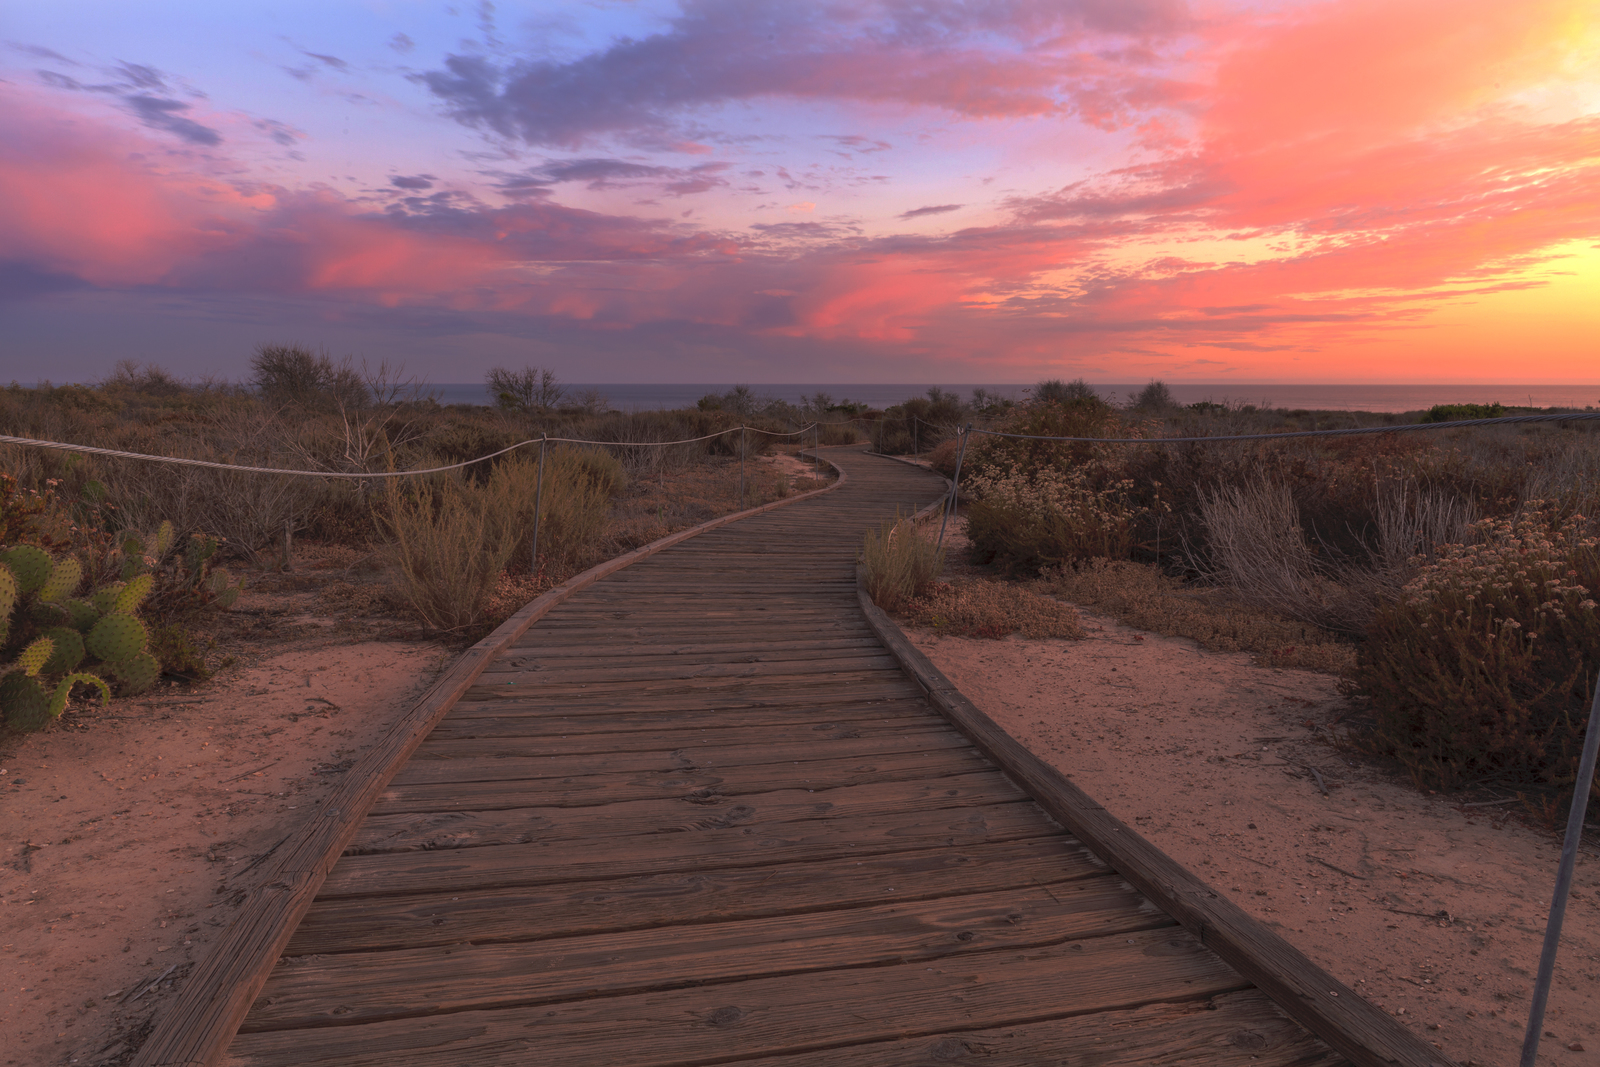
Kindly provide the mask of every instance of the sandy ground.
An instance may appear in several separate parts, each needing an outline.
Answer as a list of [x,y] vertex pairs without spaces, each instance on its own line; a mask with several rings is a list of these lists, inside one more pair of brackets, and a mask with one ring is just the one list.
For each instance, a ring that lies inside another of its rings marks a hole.
[[438,672],[440,647],[420,642],[363,640],[331,634],[299,640],[192,691],[171,687],[113,705],[108,713],[68,714],[59,728],[7,741],[0,755],[0,795],[6,816],[0,829],[0,1061],[6,1065],[109,1064],[124,1061],[170,993],[228,920],[267,852],[311,813],[343,773]]
[[[1349,710],[1329,675],[1254,667],[1248,655],[1208,653],[1188,640],[1160,637],[1085,613],[1090,636],[1084,641],[952,638],[909,629],[912,640],[987,714],[1125,821],[1338,977],[1461,1063],[1508,1065],[1518,1060],[1559,852],[1553,837],[1512,814],[1517,804],[1465,807],[1461,798],[1428,795],[1334,747],[1329,732]],[[1600,1064],[1600,835],[1593,836],[1580,856],[1539,1057],[1540,1064]]]

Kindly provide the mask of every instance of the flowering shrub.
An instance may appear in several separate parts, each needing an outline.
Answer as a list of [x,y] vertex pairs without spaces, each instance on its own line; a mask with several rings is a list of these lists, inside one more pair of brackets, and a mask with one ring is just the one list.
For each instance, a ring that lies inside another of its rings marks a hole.
[[1600,661],[1600,617],[1594,591],[1600,588],[1600,544],[1581,515],[1562,518],[1549,503],[1534,500],[1515,516],[1473,523],[1477,543],[1444,546],[1404,589],[1401,599],[1378,612],[1356,672],[1357,688],[1371,698],[1376,715],[1375,745],[1405,763],[1419,783],[1445,789],[1491,778],[1518,784],[1571,789]]
[[1092,460],[1067,468],[1050,466],[1004,471],[987,470],[965,481],[965,489],[975,498],[968,511],[966,532],[972,544],[972,560],[981,563],[996,562],[1007,568],[1036,568],[1090,558],[1126,559],[1135,542],[1137,521],[1149,511],[1133,498],[1133,480],[1111,476],[1100,461]]

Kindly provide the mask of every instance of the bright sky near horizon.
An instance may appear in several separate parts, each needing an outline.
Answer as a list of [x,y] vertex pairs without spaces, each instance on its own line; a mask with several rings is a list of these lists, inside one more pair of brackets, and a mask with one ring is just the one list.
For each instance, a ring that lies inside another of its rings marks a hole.
[[257,343],[294,340],[359,357],[396,359],[433,381],[473,381],[492,365],[544,364],[569,381],[1034,381],[1042,377],[1223,382],[1600,382],[1600,0],[851,0],[596,0],[518,4],[321,0],[128,3],[57,1],[7,7],[0,37],[0,379],[85,380],[130,357],[184,372],[241,376]]

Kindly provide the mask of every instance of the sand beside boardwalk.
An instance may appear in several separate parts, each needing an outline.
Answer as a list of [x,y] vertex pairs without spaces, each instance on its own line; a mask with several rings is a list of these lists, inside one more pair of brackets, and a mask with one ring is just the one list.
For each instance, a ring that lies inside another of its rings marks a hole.
[[[914,644],[1000,725],[1164,850],[1348,984],[1461,1063],[1504,1065],[1517,1063],[1559,852],[1554,838],[1510,815],[1517,805],[1464,808],[1458,798],[1431,796],[1333,747],[1327,730],[1347,709],[1332,676],[1256,667],[1248,655],[1205,652],[1191,641],[1148,634],[1086,612],[1087,640],[966,639],[907,630]],[[1579,862],[1539,1058],[1541,1064],[1600,1064],[1600,837],[1589,838]],[[1310,769],[1320,774],[1330,793],[1324,797]]]
[[0,1064],[30,1067],[124,1063],[170,994],[234,914],[240,891],[253,885],[261,858],[314,813],[325,794],[437,673],[442,650],[425,642],[358,641],[329,635],[266,656],[194,691],[167,689],[113,704],[108,714],[87,711],[83,729],[69,725],[9,741],[0,764],[0,1003]]

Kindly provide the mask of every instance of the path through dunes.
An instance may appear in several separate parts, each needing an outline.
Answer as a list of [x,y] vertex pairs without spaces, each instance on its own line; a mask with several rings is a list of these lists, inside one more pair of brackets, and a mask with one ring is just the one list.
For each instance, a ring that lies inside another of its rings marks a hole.
[[840,489],[707,532],[611,575],[560,604],[492,662],[390,782],[317,895],[221,1061],[241,1067],[276,1065],[698,1064],[837,1065],[959,1063],[1337,1064],[1345,1062],[1065,831],[931,706],[866,621],[856,599],[855,556],[865,527],[938,498],[943,482],[916,468],[858,452],[829,450],[848,477]]

